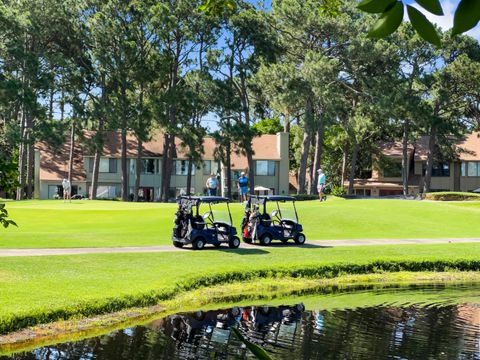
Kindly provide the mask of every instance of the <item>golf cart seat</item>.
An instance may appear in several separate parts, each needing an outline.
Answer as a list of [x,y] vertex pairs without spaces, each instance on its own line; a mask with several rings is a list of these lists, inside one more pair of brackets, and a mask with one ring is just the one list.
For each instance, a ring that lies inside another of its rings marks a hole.
[[231,226],[231,225],[225,222],[219,221],[215,221],[213,224],[214,227],[217,228],[218,231],[222,233],[228,234],[229,230],[229,229]]
[[191,221],[192,227],[192,228],[200,230],[203,229],[206,225],[206,223],[202,217],[203,216],[194,216]]
[[262,225],[268,227],[272,225],[272,220],[271,216],[267,213],[261,215],[260,220]]

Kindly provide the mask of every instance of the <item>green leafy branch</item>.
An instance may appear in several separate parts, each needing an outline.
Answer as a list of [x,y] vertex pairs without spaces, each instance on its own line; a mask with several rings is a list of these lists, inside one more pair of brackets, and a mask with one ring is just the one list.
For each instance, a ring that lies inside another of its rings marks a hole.
[[8,228],[10,225],[17,226],[17,225],[13,220],[7,219],[8,217],[8,213],[5,207],[5,204],[1,203],[3,204],[0,204],[0,224],[3,225],[4,228]]
[[[441,43],[440,37],[435,27],[426,17],[422,12],[410,5],[404,5],[402,1],[398,0],[362,0],[358,6],[359,9],[368,13],[381,14],[379,18],[370,31],[368,36],[372,38],[384,38],[395,32],[400,25],[403,19],[405,8],[406,7],[408,16],[411,23],[416,32],[426,41],[439,47]],[[477,25],[480,20],[480,1],[476,0],[461,0],[455,12],[452,34],[455,35],[468,31]],[[445,15],[439,0],[415,0],[421,7],[432,14],[441,16]]]
[[240,332],[237,328],[232,327],[231,330],[235,335],[247,348],[257,359],[264,360],[272,360],[272,359],[266,351],[261,347],[247,340]]

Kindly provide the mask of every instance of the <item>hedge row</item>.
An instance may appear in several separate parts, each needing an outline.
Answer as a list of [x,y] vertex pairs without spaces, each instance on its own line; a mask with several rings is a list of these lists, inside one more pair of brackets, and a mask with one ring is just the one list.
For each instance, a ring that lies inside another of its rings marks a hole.
[[480,194],[465,192],[434,192],[432,193],[426,193],[423,198],[427,200],[444,201],[480,201]]
[[443,260],[431,261],[378,261],[362,264],[342,264],[315,266],[295,267],[278,269],[262,269],[247,271],[224,272],[189,278],[182,281],[171,288],[160,291],[155,291],[135,296],[125,296],[118,298],[108,298],[102,301],[88,302],[56,310],[46,309],[22,315],[14,315],[0,320],[0,334],[16,331],[27,327],[50,322],[75,318],[86,317],[110,313],[133,307],[142,307],[154,305],[161,301],[172,299],[181,292],[238,281],[245,281],[263,278],[281,278],[285,277],[304,278],[333,278],[344,275],[367,274],[406,271],[410,272],[429,271],[441,272],[452,271],[480,271],[480,260]]

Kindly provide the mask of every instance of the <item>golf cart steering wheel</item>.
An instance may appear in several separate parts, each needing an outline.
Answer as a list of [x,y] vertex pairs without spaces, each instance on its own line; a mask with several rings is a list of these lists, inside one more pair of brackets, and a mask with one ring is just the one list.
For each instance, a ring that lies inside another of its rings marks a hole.
[[272,222],[272,224],[276,224],[275,223],[279,224],[281,223],[281,219],[279,215],[279,211],[277,210],[273,210],[271,214]]
[[212,213],[213,212],[209,211],[205,213],[202,216],[202,217],[206,223],[208,223],[213,224]]

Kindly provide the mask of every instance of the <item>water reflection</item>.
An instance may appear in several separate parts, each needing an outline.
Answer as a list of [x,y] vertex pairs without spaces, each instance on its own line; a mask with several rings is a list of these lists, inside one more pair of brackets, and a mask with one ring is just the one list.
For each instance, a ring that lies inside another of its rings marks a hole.
[[177,314],[156,321],[148,325],[125,329],[103,336],[74,343],[68,343],[37,349],[31,352],[12,355],[9,359],[200,359],[236,359],[253,358],[230,331],[231,326],[237,326],[249,340],[262,346],[276,359],[465,359],[480,360],[480,305],[470,303],[436,306],[374,306],[330,311],[324,310],[306,311],[303,303],[293,305],[273,307],[265,306],[237,307],[214,311]]

